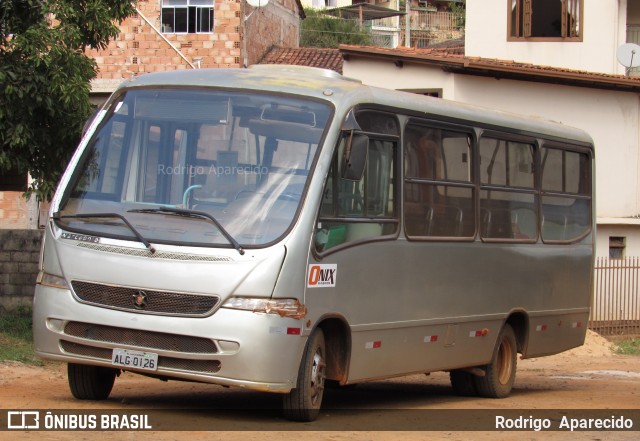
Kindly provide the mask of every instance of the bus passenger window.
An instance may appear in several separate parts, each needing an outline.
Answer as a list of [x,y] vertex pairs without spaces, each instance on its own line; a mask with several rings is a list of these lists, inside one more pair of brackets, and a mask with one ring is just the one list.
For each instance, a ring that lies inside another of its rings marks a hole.
[[341,178],[340,168],[347,138],[342,139],[336,151],[324,188],[315,238],[315,247],[318,252],[325,252],[344,243],[368,240],[395,234],[398,224],[395,207],[395,166],[396,142],[378,139],[369,134],[370,140],[367,161],[362,178],[358,182]]
[[405,168],[404,207],[405,221],[405,233],[410,238],[473,238],[475,230],[474,189],[472,181],[471,150],[471,137],[468,133],[433,128],[415,121],[408,124],[405,130],[404,158]]
[[535,242],[538,236],[537,219],[537,202],[534,174],[535,169],[534,165],[535,151],[533,143],[517,141],[510,139],[490,136],[481,138],[479,145],[480,159],[480,182],[481,186],[480,199],[480,231],[482,239],[495,240],[510,240],[530,242]]
[[591,216],[591,183],[589,179],[590,161],[587,154],[553,148],[544,148],[542,152],[542,237],[544,241],[573,241],[590,232]]

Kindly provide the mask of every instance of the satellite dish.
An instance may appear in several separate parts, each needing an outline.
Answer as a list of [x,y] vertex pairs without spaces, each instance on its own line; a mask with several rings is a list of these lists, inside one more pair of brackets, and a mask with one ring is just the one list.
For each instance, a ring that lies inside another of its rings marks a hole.
[[640,66],[640,45],[632,43],[626,43],[619,47],[616,53],[618,62],[626,67],[627,74],[631,68]]
[[268,4],[269,0],[247,0],[247,3],[254,8],[258,8],[266,6]]

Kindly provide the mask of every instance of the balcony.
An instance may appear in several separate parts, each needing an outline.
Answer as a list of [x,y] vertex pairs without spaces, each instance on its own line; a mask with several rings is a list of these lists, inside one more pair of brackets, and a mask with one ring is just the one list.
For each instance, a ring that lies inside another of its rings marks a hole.
[[396,11],[384,8],[393,16],[373,19],[361,14],[360,18],[355,18],[353,14],[349,16],[345,14],[343,7],[326,11],[329,15],[307,17],[306,21],[316,20],[331,21],[331,26],[327,23],[312,26],[315,29],[305,29],[304,22],[301,31],[301,42],[309,41],[305,37],[305,33],[321,34],[335,33],[334,37],[341,43],[370,45],[379,47],[394,48],[400,46],[416,48],[424,48],[450,40],[462,39],[464,35],[464,15],[454,13],[413,10],[406,14],[401,11]]

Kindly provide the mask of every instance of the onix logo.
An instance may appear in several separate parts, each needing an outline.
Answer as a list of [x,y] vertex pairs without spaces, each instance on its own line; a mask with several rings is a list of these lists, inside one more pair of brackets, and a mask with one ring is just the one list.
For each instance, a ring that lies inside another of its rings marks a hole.
[[132,294],[133,303],[135,308],[138,309],[144,309],[147,305],[148,297],[147,295],[144,291],[140,290]]
[[307,287],[311,288],[320,287],[336,287],[337,271],[337,264],[311,264],[308,269],[307,282]]

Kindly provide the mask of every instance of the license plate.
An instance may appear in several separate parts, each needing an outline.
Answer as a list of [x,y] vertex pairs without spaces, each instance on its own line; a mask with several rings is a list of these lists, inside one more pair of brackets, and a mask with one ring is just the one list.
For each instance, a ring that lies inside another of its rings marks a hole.
[[117,349],[113,349],[112,358],[112,364],[116,366],[126,367],[146,370],[155,371],[157,370],[158,360],[158,354],[154,353],[115,348]]

